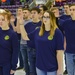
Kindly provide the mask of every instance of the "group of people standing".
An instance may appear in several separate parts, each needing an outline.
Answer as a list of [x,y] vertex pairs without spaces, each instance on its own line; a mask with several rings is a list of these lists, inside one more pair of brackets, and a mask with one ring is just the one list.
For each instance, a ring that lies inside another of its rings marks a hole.
[[[75,5],[70,5],[70,8],[69,5],[64,5],[65,13],[62,15],[60,15],[58,7],[53,7],[48,10],[46,6],[44,5],[43,5],[38,8],[39,7],[35,7],[30,10],[28,9],[30,8],[25,8],[19,7],[17,10],[16,15],[16,19],[11,13],[4,10],[1,12],[0,13],[0,41],[1,39],[0,46],[0,75],[14,75],[16,68],[17,68],[18,56],[22,55],[23,61],[23,66],[26,73],[26,75],[63,75],[63,65],[64,67],[63,60],[63,56],[65,52],[66,61],[66,64],[68,75],[74,75],[75,63],[75,55],[74,51],[75,47],[74,45],[75,45],[74,39],[75,37],[74,33],[75,29],[74,22],[75,24]],[[66,12],[68,13],[70,14],[66,14]],[[21,59],[20,62],[22,62]]]

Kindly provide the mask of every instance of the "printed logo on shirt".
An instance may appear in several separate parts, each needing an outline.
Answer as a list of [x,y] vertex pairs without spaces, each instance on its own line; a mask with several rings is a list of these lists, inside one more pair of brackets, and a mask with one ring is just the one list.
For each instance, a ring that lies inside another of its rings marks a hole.
[[6,40],[10,39],[9,38],[9,36],[7,35],[3,38]]
[[48,36],[48,40],[52,40],[53,38],[53,36]]
[[36,29],[41,28],[39,26],[34,29]]

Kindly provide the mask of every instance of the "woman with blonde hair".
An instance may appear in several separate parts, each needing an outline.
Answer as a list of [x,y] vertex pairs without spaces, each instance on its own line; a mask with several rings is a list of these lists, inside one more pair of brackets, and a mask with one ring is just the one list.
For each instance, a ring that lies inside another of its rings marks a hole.
[[[56,21],[54,14],[50,11],[45,11],[43,16],[42,19],[43,19],[42,24],[40,28],[36,28],[34,31],[29,34],[27,34],[24,27],[23,28],[23,24],[22,22],[24,21],[20,21],[20,26],[22,37],[26,40],[32,40],[32,37],[34,37],[33,40],[34,38],[34,43],[36,50],[36,67],[37,75],[63,75],[63,49],[64,51],[63,44],[64,44],[63,35],[61,31],[57,28]],[[21,18],[22,20],[22,15]]]
[[19,51],[18,46],[19,46],[18,42],[18,38],[16,34],[13,30],[11,30],[9,26],[10,18],[11,17],[9,13],[8,14],[5,10],[1,10],[0,13],[0,75],[14,75],[17,65],[18,59],[18,49]]
[[57,27],[54,14],[52,12],[48,11],[46,11],[43,16],[43,23],[40,29],[40,32],[39,29],[35,36],[36,40],[35,41],[37,51],[36,56],[37,57],[36,62],[36,67],[37,75],[62,75],[63,73],[63,36],[61,32]]

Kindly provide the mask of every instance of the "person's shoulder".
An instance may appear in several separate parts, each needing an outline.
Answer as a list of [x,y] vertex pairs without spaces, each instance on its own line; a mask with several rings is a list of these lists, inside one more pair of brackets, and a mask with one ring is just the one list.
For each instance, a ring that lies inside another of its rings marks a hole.
[[39,31],[40,33],[40,28],[36,28],[35,35],[38,36]]
[[58,33],[58,35],[62,35],[62,33],[60,29],[58,28],[56,28],[55,32],[56,36]]
[[24,26],[26,27],[31,25],[32,23],[33,22],[29,22]]
[[15,31],[10,28],[9,31],[10,32],[14,33],[13,32]]
[[60,18],[64,17],[68,17],[66,16],[70,17],[70,15],[68,15],[64,14],[60,16]]
[[71,16],[69,15],[64,14],[60,16],[60,19],[66,20],[71,18]]
[[37,22],[41,24],[42,24],[42,21]]
[[64,14],[59,17],[62,18],[66,16],[65,14]]
[[26,25],[32,24],[34,22],[30,21],[32,22],[28,22]]
[[42,21],[39,21],[39,23],[42,23]]
[[68,24],[73,20],[71,18],[66,20],[65,19],[64,23]]
[[40,27],[36,28],[36,31],[39,32],[40,31]]
[[60,30],[61,29],[57,28],[56,27],[55,32],[60,32]]
[[10,29],[9,30],[10,34],[14,35],[18,35],[17,34],[14,30]]

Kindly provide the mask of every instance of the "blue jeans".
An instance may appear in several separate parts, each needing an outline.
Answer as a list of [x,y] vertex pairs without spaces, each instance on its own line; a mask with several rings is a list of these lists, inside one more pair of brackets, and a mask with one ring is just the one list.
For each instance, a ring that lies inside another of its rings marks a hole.
[[64,51],[64,55],[65,65],[65,70],[67,70],[66,59],[66,53]]
[[19,44],[19,55],[18,55],[20,63],[19,61],[19,67],[23,68],[24,67],[23,64],[23,60],[22,55],[20,49],[20,40],[18,40]]
[[28,57],[30,65],[30,75],[36,75],[36,64],[35,66],[36,62],[36,50],[32,48],[28,47],[27,53],[28,51]]
[[24,67],[23,62],[23,60],[22,55],[20,50],[19,53],[19,59],[20,63],[19,61],[19,67],[23,68]]
[[75,75],[75,54],[66,53],[66,61],[67,67],[68,75]]
[[23,44],[20,45],[20,50],[22,54],[23,61],[24,67],[26,74],[27,75],[29,75],[30,71],[29,70],[28,58],[27,51],[27,45]]
[[37,67],[36,69],[37,75],[57,75],[57,72],[55,71],[51,72],[47,72],[39,69]]

